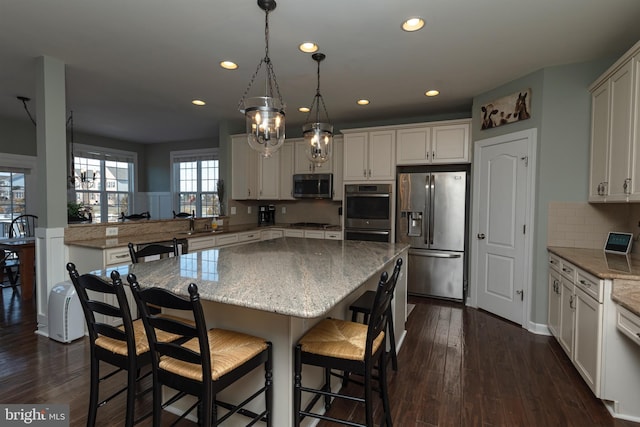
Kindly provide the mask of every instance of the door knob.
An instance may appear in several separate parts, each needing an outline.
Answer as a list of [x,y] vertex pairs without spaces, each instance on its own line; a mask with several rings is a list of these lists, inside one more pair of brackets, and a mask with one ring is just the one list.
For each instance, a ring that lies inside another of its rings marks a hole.
[[481,240],[485,239],[485,237],[486,237],[484,233],[478,233],[477,236],[478,239]]

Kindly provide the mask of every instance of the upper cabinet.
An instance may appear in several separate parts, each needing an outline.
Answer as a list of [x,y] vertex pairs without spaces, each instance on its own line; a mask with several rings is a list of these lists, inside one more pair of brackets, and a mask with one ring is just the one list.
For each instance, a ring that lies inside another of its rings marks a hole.
[[295,200],[293,196],[293,181],[292,177],[294,173],[294,144],[286,140],[283,146],[279,149],[280,155],[280,200]]
[[232,135],[231,140],[232,165],[231,169],[232,177],[232,199],[239,200],[275,200],[279,198],[280,178],[280,151],[275,152],[268,158],[264,158],[257,152],[251,149],[247,142],[246,135]]
[[334,154],[335,148],[332,148],[332,154],[328,161],[319,165],[314,164],[308,159],[306,151],[307,151],[307,144],[303,138],[293,140],[295,157],[294,166],[294,173],[298,174],[321,173],[333,173]]
[[592,103],[591,154],[589,202],[615,202],[640,201],[640,171],[638,165],[640,165],[640,41],[591,85]]
[[382,181],[395,179],[395,130],[382,130],[378,131],[352,132],[343,131],[344,135],[343,160],[343,181],[360,181],[375,180]]
[[469,157],[470,121],[466,120],[458,123],[426,125],[419,127],[397,129],[396,156],[398,165],[469,163]]

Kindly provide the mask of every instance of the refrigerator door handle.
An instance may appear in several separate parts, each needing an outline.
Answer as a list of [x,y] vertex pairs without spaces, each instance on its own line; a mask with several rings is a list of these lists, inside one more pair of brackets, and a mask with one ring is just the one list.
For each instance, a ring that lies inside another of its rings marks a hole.
[[436,186],[435,175],[431,174],[431,182],[430,191],[429,198],[430,196],[429,205],[430,203],[429,219],[430,223],[429,228],[429,245],[433,245],[434,241],[434,210],[435,186]]
[[459,253],[435,253],[420,251],[415,251],[409,250],[409,254],[411,255],[424,257],[439,258],[461,258],[463,254]]

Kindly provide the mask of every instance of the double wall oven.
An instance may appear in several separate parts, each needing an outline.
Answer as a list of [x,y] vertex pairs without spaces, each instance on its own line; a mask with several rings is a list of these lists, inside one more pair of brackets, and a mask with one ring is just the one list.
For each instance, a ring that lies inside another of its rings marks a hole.
[[363,240],[370,241],[391,242],[392,216],[392,184],[350,184],[345,186],[345,205],[346,211],[344,221],[344,240]]

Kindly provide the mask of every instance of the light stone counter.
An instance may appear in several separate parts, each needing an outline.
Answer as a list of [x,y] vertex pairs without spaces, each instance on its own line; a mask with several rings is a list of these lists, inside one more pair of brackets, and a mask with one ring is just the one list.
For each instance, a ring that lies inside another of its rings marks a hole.
[[[123,277],[131,271],[136,275],[141,286],[161,286],[184,296],[189,283],[196,283],[200,293],[208,326],[230,329],[262,337],[273,343],[273,425],[280,427],[292,426],[293,418],[293,349],[300,337],[310,328],[324,317],[350,319],[349,306],[364,290],[375,289],[382,271],[392,272],[396,257],[403,257],[404,265],[397,284],[393,307],[396,347],[400,352],[406,332],[406,287],[407,245],[370,242],[325,240],[284,237],[242,245],[203,251],[151,262],[115,267]],[[264,381],[264,373],[258,368],[247,377],[220,393],[220,400],[237,401],[247,397],[246,389],[256,390]],[[303,370],[304,383],[318,388],[323,382],[322,370],[305,366]],[[231,427],[246,425],[246,418],[235,415],[224,424]],[[256,411],[263,410],[263,402],[260,398],[248,408]],[[332,379],[332,389],[337,390],[341,383],[336,379]],[[104,277],[108,277],[113,268],[97,272]],[[175,404],[181,408],[189,407],[189,402]],[[302,425],[307,427],[313,420],[305,419]]]
[[549,251],[567,260],[586,271],[602,279],[611,279],[613,283],[611,295],[611,299],[640,317],[640,259],[619,255],[605,254],[603,250],[578,248],[548,247]]
[[225,248],[207,250],[156,261],[117,267],[123,278],[130,272],[134,273],[142,286],[160,286],[187,297],[187,284],[196,283],[202,299],[286,315],[304,318],[313,318],[325,315],[339,302],[385,267],[388,262],[398,256],[409,247],[405,244],[308,239],[287,237]]

